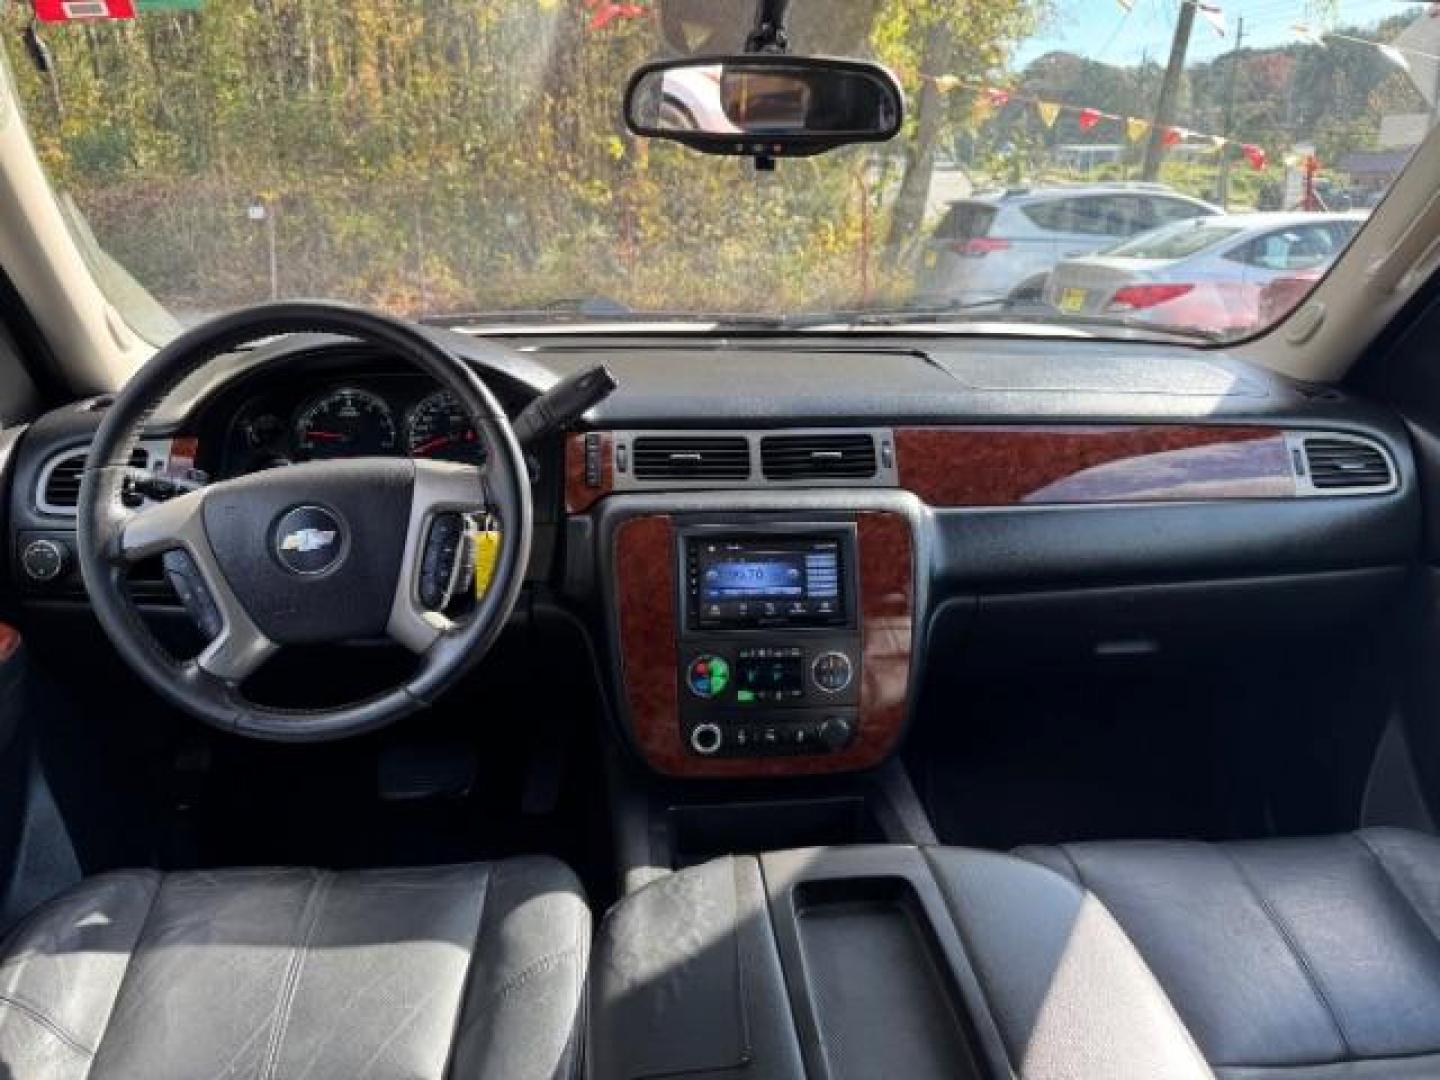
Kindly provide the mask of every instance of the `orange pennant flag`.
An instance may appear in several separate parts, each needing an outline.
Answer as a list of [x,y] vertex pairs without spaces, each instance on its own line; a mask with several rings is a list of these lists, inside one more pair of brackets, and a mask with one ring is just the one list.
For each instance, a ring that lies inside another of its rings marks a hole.
[[1150,121],[1138,118],[1131,117],[1126,119],[1125,123],[1127,138],[1133,142],[1139,141],[1147,134],[1150,128]]
[[1040,119],[1047,128],[1053,127],[1060,113],[1060,105],[1044,101],[1036,101],[1036,108]]

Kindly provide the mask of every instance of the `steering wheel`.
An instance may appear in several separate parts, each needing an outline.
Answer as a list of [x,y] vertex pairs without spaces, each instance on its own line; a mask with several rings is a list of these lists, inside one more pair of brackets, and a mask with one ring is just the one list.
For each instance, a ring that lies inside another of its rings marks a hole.
[[[531,544],[532,510],[526,463],[507,416],[474,370],[416,327],[361,308],[321,302],[280,302],[244,309],[195,328],[168,343],[129,381],[108,410],[89,452],[78,505],[78,560],[93,610],[121,655],[150,686],[186,712],[231,733],[278,741],[334,740],[381,727],[429,704],[484,656],[502,630],[518,598]],[[131,453],[151,412],[181,381],[215,357],[262,338],[305,332],[334,334],[376,346],[411,363],[455,395],[480,436],[484,465],[379,457],[297,464],[229,479],[130,511],[122,501]],[[286,709],[256,704],[242,694],[242,682],[281,647],[388,637],[421,656],[418,669],[407,682],[359,702],[321,709]],[[486,514],[499,526],[498,554],[485,594],[463,620],[425,608],[420,591],[421,567],[440,534],[433,526],[457,513]],[[128,596],[124,579],[135,562],[171,551],[171,562],[219,630],[196,658],[177,662],[153,636]]]

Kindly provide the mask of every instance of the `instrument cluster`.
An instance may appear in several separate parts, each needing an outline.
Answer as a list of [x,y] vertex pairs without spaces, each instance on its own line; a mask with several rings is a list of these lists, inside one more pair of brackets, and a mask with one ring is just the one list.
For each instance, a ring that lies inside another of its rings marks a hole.
[[454,395],[419,375],[367,375],[353,378],[338,377],[318,383],[276,386],[245,401],[229,422],[219,471],[222,476],[239,475],[283,464],[368,456],[404,456],[482,464],[485,452],[477,431]]

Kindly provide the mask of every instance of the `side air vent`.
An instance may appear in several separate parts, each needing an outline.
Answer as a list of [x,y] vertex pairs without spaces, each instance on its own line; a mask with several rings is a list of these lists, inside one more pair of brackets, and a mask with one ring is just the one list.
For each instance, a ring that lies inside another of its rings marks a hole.
[[871,434],[829,434],[821,433],[787,436],[767,436],[761,439],[762,468],[766,479],[779,481],[825,479],[866,479],[877,475],[877,462],[875,440]]
[[[41,510],[53,513],[64,513],[73,511],[77,507],[82,476],[86,462],[86,452],[82,450],[70,453],[56,459],[44,470],[40,496],[38,503]],[[149,460],[145,449],[138,447],[133,451],[130,461],[131,467],[146,468]]]
[[748,479],[751,471],[749,443],[744,436],[655,436],[635,438],[633,445],[633,467],[636,480],[731,481]]
[[1338,490],[1362,488],[1387,488],[1395,481],[1387,456],[1374,444],[1347,439],[1310,437],[1304,439],[1303,444],[1306,465],[1312,487],[1322,490]]

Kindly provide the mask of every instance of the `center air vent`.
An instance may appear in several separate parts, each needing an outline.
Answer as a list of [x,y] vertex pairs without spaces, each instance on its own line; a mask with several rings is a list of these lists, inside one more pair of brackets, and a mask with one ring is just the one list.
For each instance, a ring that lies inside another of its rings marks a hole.
[[1303,443],[1306,463],[1313,488],[1321,489],[1387,488],[1395,481],[1388,459],[1381,450],[1370,443],[1338,438],[1306,438]]
[[[45,472],[39,500],[39,508],[51,513],[73,511],[77,506],[82,477],[87,458],[86,451],[80,450],[55,459]],[[148,456],[144,448],[138,447],[132,452],[130,463],[132,467],[147,468]]]
[[875,439],[869,434],[837,434],[766,436],[761,441],[763,475],[770,480],[845,479],[863,479],[875,476],[877,469]]
[[635,477],[640,480],[732,481],[748,479],[751,471],[748,439],[742,436],[654,436],[635,438],[633,445],[633,464]]

